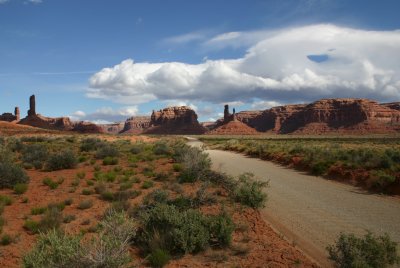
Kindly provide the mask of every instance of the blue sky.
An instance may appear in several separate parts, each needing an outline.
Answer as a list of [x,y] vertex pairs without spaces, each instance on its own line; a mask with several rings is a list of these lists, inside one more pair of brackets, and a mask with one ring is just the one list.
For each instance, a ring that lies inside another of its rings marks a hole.
[[135,114],[146,114],[169,105],[189,105],[196,109],[202,121],[219,118],[223,103],[232,103],[238,110],[263,109],[280,104],[311,101],[325,97],[368,97],[383,101],[400,101],[400,65],[399,20],[400,1],[394,0],[371,1],[353,0],[244,1],[226,0],[195,1],[159,0],[133,1],[121,0],[0,0],[0,112],[13,111],[14,106],[20,106],[22,115],[26,114],[29,94],[37,94],[37,112],[47,116],[69,115],[78,120],[109,121],[121,120]]

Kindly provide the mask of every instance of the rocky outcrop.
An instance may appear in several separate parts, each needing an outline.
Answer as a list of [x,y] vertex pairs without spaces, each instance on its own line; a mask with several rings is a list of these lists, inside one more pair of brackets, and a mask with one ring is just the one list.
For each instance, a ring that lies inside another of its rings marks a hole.
[[398,110],[400,111],[400,102],[394,102],[390,103],[386,103],[380,104],[383,106],[391,109]]
[[36,114],[36,106],[35,95],[31,95],[29,100],[30,108],[27,113],[29,117],[30,116],[35,116]]
[[214,135],[254,135],[261,134],[254,129],[254,128],[250,127],[244,123],[237,120],[233,120],[231,121],[226,123],[214,129],[207,133],[207,134]]
[[197,119],[197,115],[194,110],[189,107],[185,106],[179,107],[169,107],[159,111],[153,111],[150,122],[150,127],[143,133],[152,134],[202,134],[207,130],[202,126],[200,125]]
[[5,121],[9,122],[18,121],[20,120],[19,107],[15,107],[14,114],[10,113],[4,113],[0,115],[0,121]]
[[138,134],[142,133],[150,127],[151,120],[151,116],[135,116],[127,119],[125,122],[122,130],[121,133],[127,133]]
[[41,116],[40,114],[36,114],[36,115],[27,116],[19,121],[19,124],[27,125],[40,128],[58,130],[71,130],[74,128],[74,124],[72,123],[68,117],[63,117],[53,118]]
[[123,130],[124,126],[124,122],[116,122],[118,123],[102,124],[97,124],[98,127],[100,127],[101,131],[105,133],[112,134],[117,134],[121,132]]
[[383,133],[400,131],[400,114],[399,103],[394,103],[380,104],[375,101],[364,99],[323,99],[307,105],[302,104],[298,105],[289,105],[274,107],[265,111],[243,112],[237,113],[236,119],[262,132],[268,132],[282,134],[294,133],[309,134],[320,134],[333,132],[342,133]]
[[93,123],[89,122],[81,121],[82,122],[77,122],[73,124],[73,126],[72,130],[77,132],[84,133],[102,133],[103,131],[103,129],[99,126]]

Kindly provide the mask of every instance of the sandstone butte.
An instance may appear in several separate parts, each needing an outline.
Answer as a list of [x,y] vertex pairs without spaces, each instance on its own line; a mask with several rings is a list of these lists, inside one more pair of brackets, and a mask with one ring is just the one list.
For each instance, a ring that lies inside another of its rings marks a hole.
[[248,111],[240,112],[236,114],[237,119],[260,132],[266,132],[280,134],[313,134],[336,133],[361,134],[370,133],[392,133],[400,131],[400,107],[399,103],[380,104],[378,102],[366,99],[323,99],[307,105],[305,104],[280,106],[262,111]]
[[151,117],[149,128],[144,131],[144,133],[149,134],[202,134],[206,132],[206,129],[201,125],[199,123],[197,119],[197,115],[194,110],[189,107],[185,106],[179,107],[170,107],[163,109],[159,111],[153,111]]

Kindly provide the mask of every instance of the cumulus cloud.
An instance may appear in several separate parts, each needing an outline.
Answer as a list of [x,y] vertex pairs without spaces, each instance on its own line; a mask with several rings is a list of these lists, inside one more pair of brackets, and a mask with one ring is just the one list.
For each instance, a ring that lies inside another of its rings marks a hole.
[[[206,101],[214,104],[237,101],[251,103],[256,99],[265,100],[281,103],[309,101],[326,97],[365,97],[385,101],[392,101],[400,99],[400,31],[370,31],[323,24],[269,31],[262,31],[247,33],[228,33],[210,39],[209,43],[226,45],[230,42],[252,43],[243,57],[235,59],[208,60],[198,64],[189,64],[178,62],[150,63],[136,63],[132,59],[128,59],[113,67],[101,70],[90,78],[90,89],[87,93],[88,97],[109,99],[121,103],[136,104],[158,99],[165,100]],[[326,60],[320,62],[312,61],[310,55],[315,56],[322,55]]]
[[75,112],[69,116],[72,120],[77,121],[88,121],[96,123],[100,123],[104,124],[108,123],[124,121],[129,117],[133,116],[137,114],[138,110],[137,106],[131,106],[115,110],[109,107],[104,107],[99,109],[92,113],[88,113],[88,114],[84,112],[79,110]]
[[251,108],[255,110],[264,110],[272,108],[272,107],[281,106],[282,104],[278,102],[274,101],[256,101],[251,104]]

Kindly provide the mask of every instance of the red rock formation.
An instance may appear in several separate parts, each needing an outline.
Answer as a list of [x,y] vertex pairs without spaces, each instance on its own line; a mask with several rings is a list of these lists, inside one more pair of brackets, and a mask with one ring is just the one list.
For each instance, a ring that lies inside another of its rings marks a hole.
[[237,120],[233,120],[220,126],[208,132],[207,134],[214,135],[254,135],[261,134],[255,130],[256,129],[250,127],[244,123]]
[[248,112],[241,112],[237,114],[237,119],[258,130],[264,132],[270,132],[283,134],[288,133],[317,134],[333,132],[348,133],[383,133],[397,131],[400,129],[400,109],[396,109],[399,103],[379,104],[377,102],[365,99],[323,99],[307,105],[290,105],[275,107],[264,111]]
[[20,119],[20,112],[19,107],[15,107],[14,113],[17,121],[21,120]]
[[0,115],[0,121],[5,121],[9,122],[18,121],[20,120],[19,108],[17,107],[15,107],[14,114],[10,113],[4,113]]
[[97,124],[97,126],[101,128],[102,132],[112,134],[117,134],[121,132],[123,130],[124,126],[124,122],[117,122],[119,123],[103,124]]
[[28,113],[28,116],[35,116],[36,114],[36,108],[35,95],[31,95],[33,96],[30,96],[29,104],[30,102],[30,108],[27,113]]
[[133,116],[135,117],[128,118],[125,122],[122,130],[121,133],[126,133],[139,134],[143,132],[150,127],[151,117],[149,116]]
[[190,107],[184,106],[179,107],[169,107],[162,110],[155,112],[154,110],[151,116],[150,127],[149,129],[145,130],[145,133],[152,134],[202,134],[206,131],[204,127],[201,126],[197,120],[197,114]]
[[47,129],[64,130],[72,130],[74,126],[73,125],[73,124],[68,117],[65,117],[53,118],[41,116],[40,114],[38,114],[34,115],[28,116],[20,120],[19,124],[27,125],[35,127]]
[[388,108],[396,110],[400,110],[400,102],[393,102],[391,103],[382,103],[381,105]]
[[103,131],[103,129],[99,126],[95,124],[94,123],[81,121],[82,122],[79,122],[75,123],[72,130],[75,131],[82,133],[102,133]]

